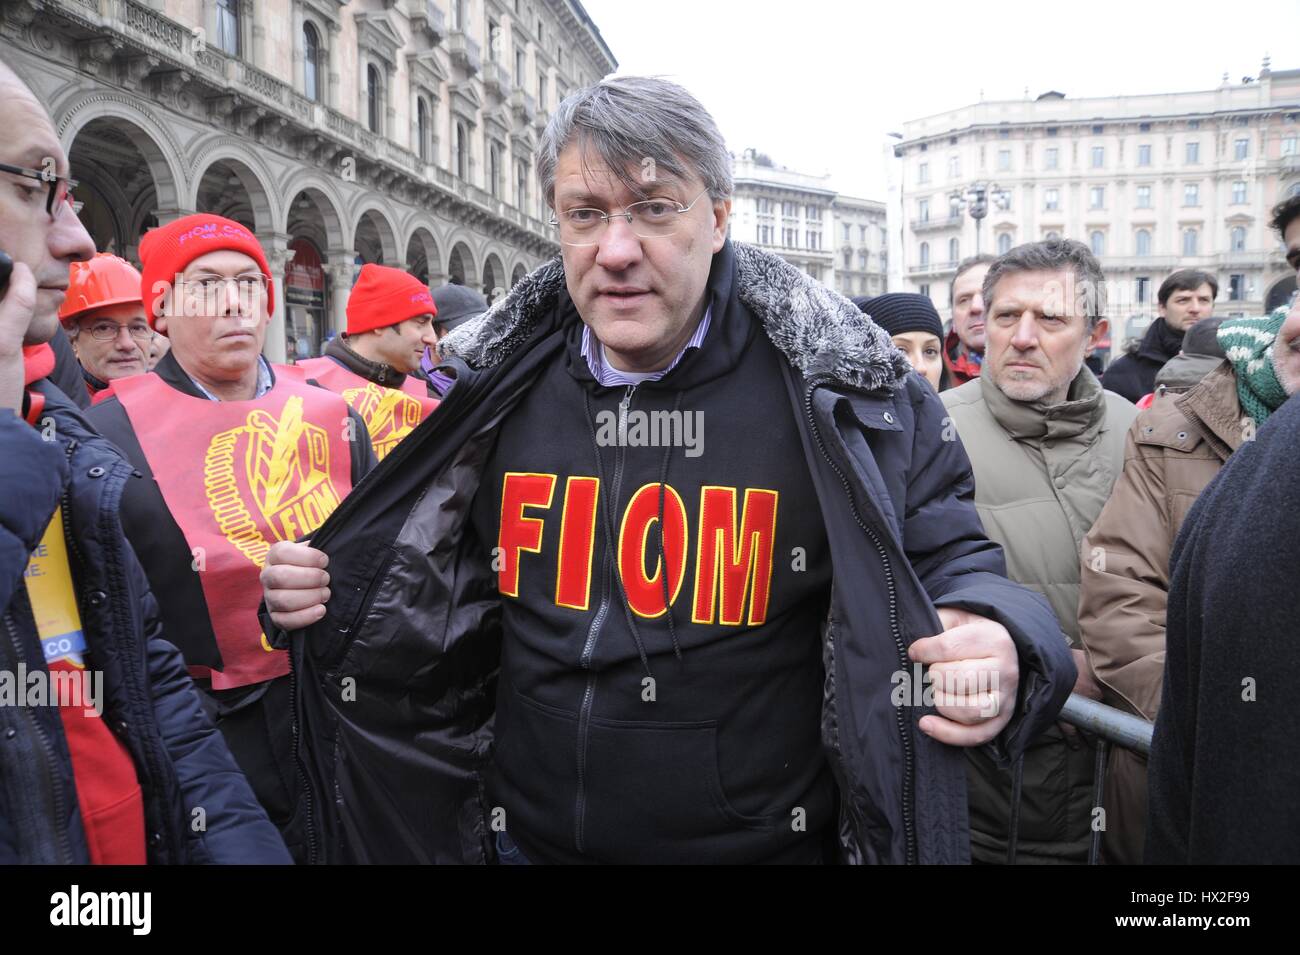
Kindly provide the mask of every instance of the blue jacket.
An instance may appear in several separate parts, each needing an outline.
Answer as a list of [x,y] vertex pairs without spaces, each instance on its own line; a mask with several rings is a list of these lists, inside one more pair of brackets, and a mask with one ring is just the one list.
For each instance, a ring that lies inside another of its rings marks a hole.
[[[801,425],[800,447],[780,449],[805,457],[823,520],[834,565],[829,610],[821,635],[826,673],[821,746],[839,787],[839,857],[853,862],[969,862],[965,763],[961,753],[922,734],[916,722],[933,707],[893,704],[898,674],[912,672],[906,646],[942,630],[935,607],[963,608],[1004,623],[1019,650],[1020,684],[1012,721],[988,748],[998,760],[1014,759],[1055,717],[1076,680],[1074,666],[1056,619],[1043,597],[1006,579],[1003,551],[986,537],[975,509],[970,463],[938,399],[881,330],[849,302],[772,255],[730,242],[715,256],[710,281],[713,309],[739,308],[760,324],[785,359],[780,382]],[[493,810],[484,796],[483,773],[491,757],[496,669],[501,638],[499,596],[487,543],[466,532],[466,515],[499,420],[527,395],[540,367],[559,358],[567,324],[579,320],[568,298],[562,264],[556,259],[522,280],[486,316],[455,331],[440,346],[457,378],[440,407],[363,481],[315,534],[312,543],[329,553],[332,596],[324,619],[291,639],[300,768],[305,777],[312,856],[317,861],[482,861],[491,857]]]
[[[140,478],[107,441],[92,431],[78,409],[46,380],[35,387],[47,397],[39,431],[12,414],[0,414],[0,584],[0,670],[16,673],[20,661],[29,671],[45,667],[23,580],[24,570],[56,507],[62,506],[78,603],[92,668],[103,671],[104,719],[131,754],[143,792],[148,862],[153,863],[290,863],[282,840],[253,795],[220,734],[206,716],[178,651],[162,637],[154,596],[121,529],[118,508],[125,483]],[[90,859],[60,714],[53,706],[0,706],[0,863],[87,864]]]

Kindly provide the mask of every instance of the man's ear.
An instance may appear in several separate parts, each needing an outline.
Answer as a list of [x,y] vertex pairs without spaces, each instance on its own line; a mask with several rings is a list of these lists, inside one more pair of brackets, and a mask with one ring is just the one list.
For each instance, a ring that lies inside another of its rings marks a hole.
[[1090,334],[1085,352],[1085,356],[1091,356],[1106,336],[1109,331],[1109,323],[1107,319],[1102,318],[1097,321]]
[[167,319],[165,315],[159,315],[154,322],[154,328],[157,333],[167,336]]
[[732,200],[729,198],[719,201],[715,199],[712,205],[715,220],[713,234],[712,248],[715,253],[721,250],[727,237],[728,225],[732,207]]

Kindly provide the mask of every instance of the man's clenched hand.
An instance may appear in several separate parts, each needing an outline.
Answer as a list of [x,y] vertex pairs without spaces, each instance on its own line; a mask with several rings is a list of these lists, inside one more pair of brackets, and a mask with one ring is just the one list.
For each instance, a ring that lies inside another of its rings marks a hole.
[[955,746],[977,746],[991,741],[1008,725],[1014,709],[1019,681],[1018,659],[1014,642],[1005,627],[994,621],[960,609],[938,608],[938,614],[945,630],[938,635],[917,640],[909,648],[909,658],[928,667],[938,715],[928,714],[918,722],[921,730],[938,741]]
[[297,630],[317,622],[325,616],[325,604],[330,597],[327,554],[309,546],[308,542],[278,542],[271,547],[260,576],[267,608],[274,623],[285,631]]

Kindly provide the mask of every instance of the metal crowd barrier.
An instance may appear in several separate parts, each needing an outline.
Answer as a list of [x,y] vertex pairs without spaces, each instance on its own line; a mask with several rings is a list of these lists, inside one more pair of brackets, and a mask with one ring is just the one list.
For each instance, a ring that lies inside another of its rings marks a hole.
[[[1103,807],[1104,784],[1107,761],[1111,745],[1118,746],[1147,756],[1150,752],[1153,730],[1153,724],[1137,716],[1072,693],[1059,714],[1059,719],[1095,737],[1097,741],[1094,775],[1094,806]],[[1022,756],[1013,767],[1010,826],[1007,859],[1008,864],[1016,864],[1023,760]],[[1089,866],[1098,864],[1102,831],[1094,828],[1091,838],[1088,861]]]

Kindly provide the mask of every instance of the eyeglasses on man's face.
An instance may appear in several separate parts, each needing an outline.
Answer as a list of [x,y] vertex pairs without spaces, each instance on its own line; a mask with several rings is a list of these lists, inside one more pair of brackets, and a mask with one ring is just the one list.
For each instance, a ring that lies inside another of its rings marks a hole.
[[126,330],[131,338],[139,342],[150,342],[154,333],[147,323],[142,321],[123,324],[109,320],[100,320],[84,328],[95,341],[106,342],[115,340],[120,334],[122,330]]
[[[78,180],[67,177],[54,176],[46,172],[0,162],[0,171],[28,179],[36,180],[46,185],[46,213],[53,218],[60,207],[66,203],[70,205],[70,193],[79,184]],[[39,187],[32,186],[31,191],[39,194]]]
[[234,282],[241,299],[250,298],[254,295],[266,293],[269,279],[261,273],[249,273],[231,277],[212,275],[203,275],[183,280],[185,292],[191,296],[206,299],[224,294],[229,284]]
[[558,228],[562,243],[573,246],[589,246],[597,244],[609,221],[616,218],[624,218],[635,235],[641,238],[659,238],[674,235],[679,226],[681,215],[690,211],[697,202],[708,193],[707,188],[685,206],[668,198],[652,198],[630,204],[620,212],[606,213],[599,209],[586,207],[565,210],[552,215],[550,223]]

